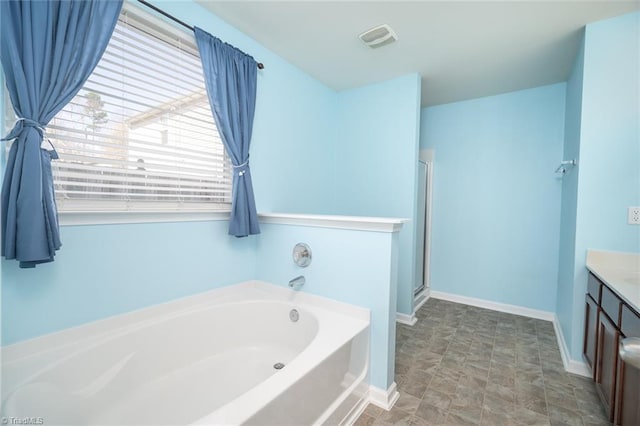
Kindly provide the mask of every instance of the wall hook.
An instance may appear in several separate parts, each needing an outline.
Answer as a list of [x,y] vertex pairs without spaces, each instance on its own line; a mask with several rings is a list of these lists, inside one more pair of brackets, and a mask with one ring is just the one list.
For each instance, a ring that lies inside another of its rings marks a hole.
[[563,175],[571,168],[577,165],[577,160],[575,159],[571,159],[573,160],[563,160],[555,171],[555,173],[559,173]]

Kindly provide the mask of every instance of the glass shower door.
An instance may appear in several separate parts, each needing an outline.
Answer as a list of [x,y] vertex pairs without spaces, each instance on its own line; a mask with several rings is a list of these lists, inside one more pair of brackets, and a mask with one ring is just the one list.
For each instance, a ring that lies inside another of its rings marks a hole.
[[414,297],[424,290],[427,276],[425,256],[427,249],[427,240],[426,236],[427,226],[427,187],[429,172],[429,164],[419,160],[418,169],[418,212],[416,226],[417,237],[416,241],[417,245],[416,250],[416,279],[414,285]]

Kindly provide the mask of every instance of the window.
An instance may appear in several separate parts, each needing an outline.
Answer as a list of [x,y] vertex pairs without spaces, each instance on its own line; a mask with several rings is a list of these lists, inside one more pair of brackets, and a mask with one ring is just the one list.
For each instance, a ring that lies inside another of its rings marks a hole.
[[60,211],[137,211],[228,210],[231,202],[232,167],[226,155],[210,109],[203,79],[201,64],[193,35],[178,31],[140,12],[124,9],[104,56],[78,95],[53,118],[47,127],[47,136],[58,151],[60,159],[52,162],[57,204]]

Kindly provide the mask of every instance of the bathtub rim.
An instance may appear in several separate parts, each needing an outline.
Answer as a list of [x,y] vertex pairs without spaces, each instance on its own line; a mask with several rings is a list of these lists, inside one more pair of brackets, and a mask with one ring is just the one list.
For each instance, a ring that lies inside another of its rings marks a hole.
[[260,280],[250,280],[202,292],[119,314],[114,315],[0,347],[0,355],[2,367],[34,357],[45,356],[50,353],[72,351],[78,345],[93,344],[121,333],[164,318],[184,314],[194,310],[205,308],[209,305],[243,301],[242,296],[250,296],[250,300],[271,300],[303,305],[326,310],[362,321],[371,322],[371,313],[369,309],[349,304],[324,297],[290,289]]
[[[361,333],[370,333],[370,310],[314,295],[295,291],[261,281],[248,281],[194,295],[96,321],[13,344],[2,348],[2,366],[9,367],[15,363],[25,363],[29,372],[24,378],[18,378],[11,388],[16,388],[40,374],[40,365],[50,365],[51,360],[57,364],[59,358],[64,360],[123,335],[176,318],[220,306],[257,303],[275,303],[293,307],[297,306],[318,318],[319,326],[316,337],[290,362],[282,373],[270,377],[245,393],[200,419],[193,419],[190,424],[198,424],[215,413],[228,413],[218,411],[228,405],[237,407],[239,399],[251,402],[250,407],[257,408],[244,414],[231,416],[240,423],[249,418],[266,404],[246,394],[259,395],[255,388],[273,390],[274,393],[267,392],[269,400],[279,395],[308,372],[319,362],[329,357]],[[367,356],[359,382],[367,381],[370,360]],[[3,399],[13,391],[3,390]]]
[[[340,330],[336,333],[326,329],[326,319],[320,322],[320,326],[317,337],[302,351],[279,373],[270,377],[245,393],[206,415],[188,424],[195,426],[230,424],[236,425],[243,424],[275,398],[281,395],[318,365],[314,361],[323,362],[347,345],[351,345],[355,338],[365,332],[366,336],[367,355],[365,358],[362,372],[356,377],[354,382],[343,394],[352,392],[355,387],[367,379],[369,374],[370,360],[369,356],[371,323],[352,318],[353,323],[344,328],[344,324],[332,324]],[[243,407],[259,407],[253,411],[242,411]]]

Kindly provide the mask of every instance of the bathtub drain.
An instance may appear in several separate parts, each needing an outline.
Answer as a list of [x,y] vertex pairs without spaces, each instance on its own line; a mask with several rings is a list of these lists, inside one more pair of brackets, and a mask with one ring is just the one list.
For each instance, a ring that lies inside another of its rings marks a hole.
[[299,319],[299,313],[296,309],[292,309],[289,314],[289,317],[292,322],[297,322]]
[[278,370],[282,369],[285,365],[286,364],[280,363],[279,362],[273,365],[274,369]]

